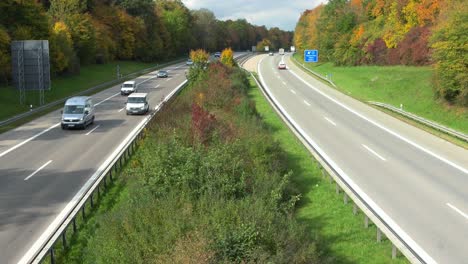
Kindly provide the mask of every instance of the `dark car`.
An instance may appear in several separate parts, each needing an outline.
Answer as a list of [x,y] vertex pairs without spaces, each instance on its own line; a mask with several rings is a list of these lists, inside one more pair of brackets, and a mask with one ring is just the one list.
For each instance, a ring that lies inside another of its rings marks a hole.
[[168,76],[168,72],[164,70],[160,70],[159,72],[158,70],[157,77],[160,78],[167,78]]

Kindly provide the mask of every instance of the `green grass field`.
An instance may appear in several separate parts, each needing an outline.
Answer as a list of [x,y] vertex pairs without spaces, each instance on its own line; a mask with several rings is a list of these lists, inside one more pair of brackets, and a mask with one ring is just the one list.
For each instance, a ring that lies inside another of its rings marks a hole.
[[[155,66],[155,63],[145,63],[133,61],[118,61],[107,64],[96,64],[81,67],[80,75],[63,76],[52,79],[52,85],[51,90],[45,92],[45,102],[48,103],[74,94],[80,91],[85,90],[93,86],[112,80],[116,78],[116,68],[119,64],[122,76],[136,71]],[[1,94],[0,99],[0,120],[3,120],[26,111],[28,111],[29,107],[32,104],[36,108],[39,104],[39,93],[36,91],[31,91],[27,92],[26,97],[27,104],[23,105],[19,105],[19,91],[9,85],[8,87],[0,87]]]
[[[305,65],[321,75],[331,74],[331,78],[341,92],[363,101],[377,101],[393,105],[399,107],[402,103],[404,110],[436,122],[465,133],[468,133],[468,108],[450,106],[437,100],[434,95],[431,83],[432,73],[432,69],[428,67],[394,66],[373,66],[341,67],[333,66],[330,62],[318,65],[310,64]],[[295,54],[296,59],[301,63],[304,62],[299,54]]]
[[364,228],[364,217],[362,213],[354,216],[352,212],[352,203],[344,204],[342,195],[335,194],[335,186],[321,176],[320,167],[308,151],[283,122],[266,100],[259,89],[255,88],[251,90],[252,99],[256,102],[256,106],[264,121],[271,129],[274,139],[278,141],[287,154],[288,167],[294,172],[294,180],[302,187],[301,191],[303,195],[301,205],[297,217],[307,225],[310,231],[310,235],[318,238],[318,247],[322,252],[324,260],[328,263],[407,263],[406,257],[400,255],[396,260],[391,260],[391,244],[388,240],[384,240],[380,243],[376,243],[376,228],[372,224],[368,229]]

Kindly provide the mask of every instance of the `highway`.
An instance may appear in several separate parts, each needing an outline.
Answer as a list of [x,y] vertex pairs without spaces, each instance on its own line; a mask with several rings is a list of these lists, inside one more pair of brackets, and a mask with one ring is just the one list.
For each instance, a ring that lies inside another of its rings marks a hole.
[[[288,114],[339,169],[372,200],[410,241],[411,245],[421,251],[427,263],[468,263],[468,151],[454,145],[381,112],[333,89],[305,73],[291,61],[289,55],[283,57],[277,54],[273,56],[263,56],[259,61],[258,69],[260,78],[273,96]],[[282,58],[288,66],[288,70],[278,70],[277,65]]]
[[[146,116],[127,116],[124,109],[127,96],[120,96],[120,86],[115,86],[92,96],[93,100],[96,105],[96,119],[94,124],[85,130],[61,130],[60,125],[60,109],[37,119],[16,129],[0,134],[0,264],[8,263],[17,263],[21,258],[59,214],[71,199],[104,161],[122,141]],[[138,92],[149,92],[149,103],[152,110],[167,95],[186,80],[185,73],[187,69],[184,62],[166,68],[169,72],[169,78],[156,78],[156,71],[134,79],[138,85]]]

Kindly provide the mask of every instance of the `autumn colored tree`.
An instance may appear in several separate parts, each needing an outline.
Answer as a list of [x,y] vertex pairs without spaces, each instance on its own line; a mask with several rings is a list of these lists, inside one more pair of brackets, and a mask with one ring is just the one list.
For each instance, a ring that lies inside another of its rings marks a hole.
[[222,51],[220,59],[221,63],[227,66],[229,66],[231,67],[235,65],[234,57],[233,56],[233,52],[231,48],[227,48]]

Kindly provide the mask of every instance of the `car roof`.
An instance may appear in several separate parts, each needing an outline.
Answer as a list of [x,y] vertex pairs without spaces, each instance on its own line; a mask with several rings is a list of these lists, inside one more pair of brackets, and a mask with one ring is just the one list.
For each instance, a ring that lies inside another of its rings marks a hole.
[[124,84],[135,84],[135,81],[125,81]]
[[65,105],[80,105],[85,104],[86,100],[90,99],[90,97],[86,96],[76,96],[78,97],[74,97],[67,99]]
[[136,97],[140,98],[141,97],[147,97],[147,93],[133,93],[128,96],[129,98]]

